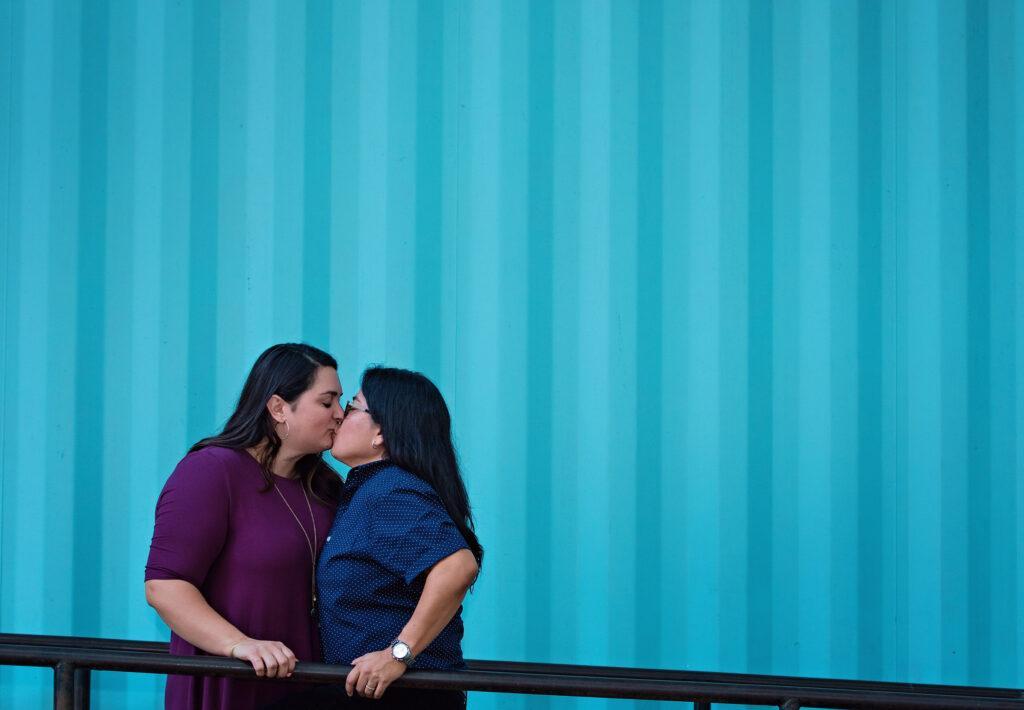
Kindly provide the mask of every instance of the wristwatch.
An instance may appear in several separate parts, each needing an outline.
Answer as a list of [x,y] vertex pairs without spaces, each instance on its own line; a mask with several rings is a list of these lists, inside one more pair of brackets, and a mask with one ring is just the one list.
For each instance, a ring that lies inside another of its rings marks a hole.
[[411,666],[415,659],[412,653],[411,647],[406,643],[399,639],[395,639],[391,645],[391,652],[393,659],[402,663],[407,667]]

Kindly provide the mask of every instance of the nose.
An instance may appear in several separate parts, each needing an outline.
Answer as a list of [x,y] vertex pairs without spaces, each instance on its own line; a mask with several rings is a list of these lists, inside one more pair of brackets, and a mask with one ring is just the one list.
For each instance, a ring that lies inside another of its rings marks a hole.
[[336,403],[334,410],[333,415],[334,420],[339,424],[343,421],[344,417],[344,409],[342,406],[340,397]]

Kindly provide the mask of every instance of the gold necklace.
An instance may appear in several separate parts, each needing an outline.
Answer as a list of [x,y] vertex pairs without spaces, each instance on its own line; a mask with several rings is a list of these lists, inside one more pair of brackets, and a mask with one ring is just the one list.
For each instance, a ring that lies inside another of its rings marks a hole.
[[315,544],[317,540],[317,535],[315,519],[307,493],[304,485],[301,486],[304,498],[307,504],[311,519],[313,528],[313,538],[311,540],[303,525],[283,494],[274,481],[274,487],[277,492],[300,528],[307,543],[311,558],[311,595],[312,603],[310,615],[315,617],[317,605],[316,582],[315,578],[316,566],[316,559]]

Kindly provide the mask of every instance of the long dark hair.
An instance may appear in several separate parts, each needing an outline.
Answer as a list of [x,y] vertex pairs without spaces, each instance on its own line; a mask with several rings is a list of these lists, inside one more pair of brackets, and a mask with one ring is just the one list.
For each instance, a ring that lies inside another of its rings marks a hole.
[[[219,446],[239,450],[255,447],[266,441],[259,456],[266,484],[263,490],[268,492],[273,486],[272,467],[281,447],[281,440],[276,431],[275,423],[266,406],[272,395],[277,395],[292,405],[300,395],[311,387],[320,367],[338,368],[336,360],[326,352],[306,344],[285,343],[272,346],[262,353],[256,361],[245,382],[235,410],[220,434],[202,439],[190,448],[189,453],[211,446]],[[341,481],[337,474],[323,459],[321,453],[304,455],[296,462],[295,469],[307,491],[323,503],[334,503],[340,498]]]
[[396,368],[370,367],[363,374],[361,388],[374,421],[379,424],[390,461],[428,483],[438,495],[452,520],[468,544],[478,563],[482,565],[483,549],[475,533],[471,510],[452,441],[450,413],[441,393],[429,379],[420,373]]

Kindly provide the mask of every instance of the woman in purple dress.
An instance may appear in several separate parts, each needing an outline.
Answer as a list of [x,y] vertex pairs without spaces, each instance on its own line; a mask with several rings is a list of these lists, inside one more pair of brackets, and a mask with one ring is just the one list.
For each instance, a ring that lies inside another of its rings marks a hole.
[[[342,481],[322,458],[342,421],[341,390],[334,357],[304,343],[272,346],[259,357],[245,383],[235,411],[220,434],[198,441],[178,464],[159,496],[146,575],[146,598],[171,628],[171,654],[230,656],[251,663],[257,676],[280,679],[291,675],[296,662],[321,660],[315,613],[315,565],[333,519]],[[242,710],[261,707],[295,689],[291,683],[170,675],[167,682],[165,700],[167,709]]]

